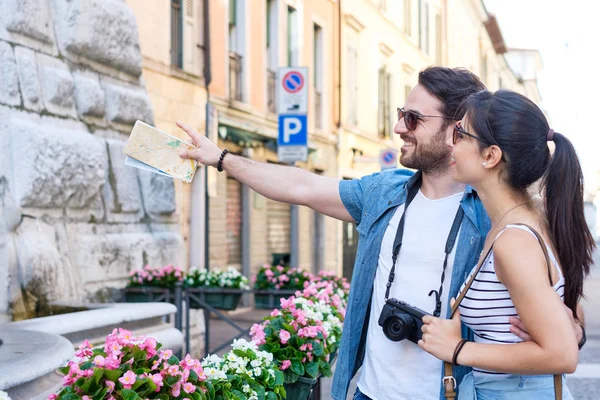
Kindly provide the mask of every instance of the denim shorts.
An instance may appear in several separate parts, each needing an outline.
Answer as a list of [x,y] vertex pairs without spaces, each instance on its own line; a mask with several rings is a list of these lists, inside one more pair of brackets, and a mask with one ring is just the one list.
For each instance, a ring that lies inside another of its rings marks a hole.
[[[513,375],[500,377],[492,375],[479,374],[475,375],[471,372],[464,377],[459,387],[458,394],[458,400],[555,400],[554,385],[553,375]],[[563,374],[562,383],[563,400],[574,400],[566,385],[566,379]]]
[[355,400],[373,400],[361,392],[359,388],[357,387],[352,399]]

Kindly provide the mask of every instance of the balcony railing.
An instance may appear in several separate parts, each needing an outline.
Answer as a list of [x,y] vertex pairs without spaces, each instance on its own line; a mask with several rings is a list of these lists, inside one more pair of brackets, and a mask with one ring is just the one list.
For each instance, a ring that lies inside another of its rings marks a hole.
[[315,90],[314,94],[315,96],[314,100],[315,112],[315,129],[321,129],[323,128],[322,123],[322,93],[318,92]]
[[276,72],[269,69],[267,69],[267,103],[268,111],[272,113],[276,113]]
[[230,95],[230,99],[239,101],[243,101],[242,90],[242,57],[239,53],[231,52],[229,54],[229,75]]

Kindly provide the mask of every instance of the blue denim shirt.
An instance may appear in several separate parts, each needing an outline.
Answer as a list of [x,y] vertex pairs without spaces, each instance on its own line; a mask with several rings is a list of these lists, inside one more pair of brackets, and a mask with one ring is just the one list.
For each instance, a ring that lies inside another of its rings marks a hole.
[[[363,363],[367,329],[382,329],[378,326],[368,327],[370,304],[381,244],[387,225],[397,207],[405,202],[408,188],[419,178],[420,172],[415,173],[402,169],[394,169],[352,180],[342,180],[339,185],[339,192],[343,203],[356,222],[359,240],[345,320],[332,389],[332,397],[336,400],[346,400],[349,383]],[[465,214],[457,244],[448,298],[456,297],[461,286],[476,263],[491,225],[481,202],[473,188],[467,186],[461,204]],[[469,370],[464,367],[454,367],[454,374],[458,383]],[[444,400],[442,387],[443,363],[440,361],[440,399]],[[463,324],[463,337],[468,338],[473,337]]]

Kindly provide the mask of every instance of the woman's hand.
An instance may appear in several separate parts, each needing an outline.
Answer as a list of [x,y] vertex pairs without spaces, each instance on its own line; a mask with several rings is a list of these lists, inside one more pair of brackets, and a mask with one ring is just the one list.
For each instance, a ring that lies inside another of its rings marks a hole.
[[[431,316],[424,316],[422,330],[423,334],[422,339],[417,343],[421,348],[442,361],[452,362],[453,354],[458,343],[462,340],[460,314],[458,309],[451,320],[442,319]],[[451,305],[453,305],[455,300],[451,299]]]

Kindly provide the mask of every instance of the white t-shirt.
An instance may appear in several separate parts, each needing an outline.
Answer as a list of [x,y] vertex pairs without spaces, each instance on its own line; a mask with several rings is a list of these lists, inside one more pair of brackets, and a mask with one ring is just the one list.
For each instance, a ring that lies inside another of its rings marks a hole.
[[[406,339],[399,342],[393,342],[386,337],[378,322],[385,300],[386,287],[392,263],[392,249],[399,222],[405,208],[401,204],[396,211],[390,221],[383,237],[373,289],[364,361],[362,365],[358,382],[358,386],[362,393],[375,400],[428,399],[439,399],[442,362],[418,347],[418,345]],[[419,191],[410,205],[405,220],[403,243],[396,263],[395,278],[390,291],[390,298],[396,298],[432,314],[435,308],[435,295],[427,296],[431,290],[439,290],[445,252],[445,245],[463,194],[462,192],[442,199],[432,200],[427,198]],[[451,279],[456,243],[449,257],[443,287],[441,316],[446,318],[447,298]]]

